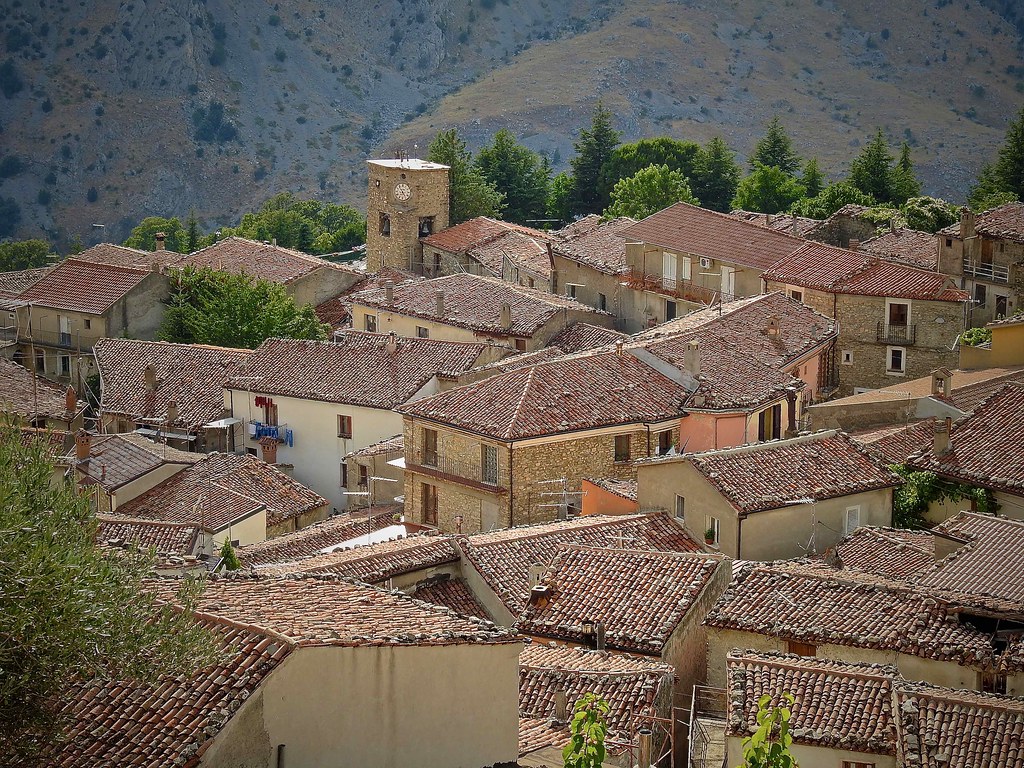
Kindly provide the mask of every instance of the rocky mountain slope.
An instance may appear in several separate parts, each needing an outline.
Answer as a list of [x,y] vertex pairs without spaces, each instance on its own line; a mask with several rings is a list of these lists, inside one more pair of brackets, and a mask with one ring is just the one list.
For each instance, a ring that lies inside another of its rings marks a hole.
[[613,110],[626,139],[663,134],[703,141],[719,133],[744,156],[772,115],[779,114],[804,155],[817,155],[829,175],[838,176],[875,125],[910,143],[927,191],[961,201],[978,168],[999,146],[1006,124],[1024,100],[1024,66],[1013,4],[997,0],[774,0],[629,0],[406,0],[253,2],[226,0],[5,0],[0,28],[0,196],[17,199],[23,216],[17,235],[119,240],[144,215],[186,215],[191,207],[208,227],[229,223],[270,195],[283,190],[363,207],[366,159],[401,148],[420,155],[438,129],[457,125],[475,146],[505,125],[561,168],[571,155],[573,139],[599,97]]

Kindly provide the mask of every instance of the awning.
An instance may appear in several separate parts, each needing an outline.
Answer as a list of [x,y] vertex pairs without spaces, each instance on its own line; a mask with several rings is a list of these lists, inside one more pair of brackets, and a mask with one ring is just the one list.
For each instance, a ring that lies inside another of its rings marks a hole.
[[231,418],[225,418],[211,422],[201,426],[204,428],[226,428],[241,423],[242,419],[230,417]]
[[387,464],[393,466],[400,468],[404,470],[406,466],[404,456],[388,461]]
[[156,429],[144,428],[137,428],[134,432],[145,436],[164,437],[173,440],[177,440],[192,441],[197,440],[195,436],[183,433],[165,432]]

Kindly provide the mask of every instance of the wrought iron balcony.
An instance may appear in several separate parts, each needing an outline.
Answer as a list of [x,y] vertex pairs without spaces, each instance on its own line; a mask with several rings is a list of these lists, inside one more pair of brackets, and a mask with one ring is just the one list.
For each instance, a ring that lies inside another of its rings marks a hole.
[[462,480],[500,490],[508,486],[508,474],[506,469],[500,464],[496,467],[485,468],[482,461],[468,461],[447,456],[439,452],[422,451],[417,455],[418,463],[411,466],[407,464],[407,468],[428,470],[456,481]]
[[971,259],[965,258],[963,262],[963,270],[965,275],[993,282],[1008,283],[1009,273],[1009,266],[1001,265],[990,263],[981,263],[975,262]]
[[627,283],[632,289],[651,291],[672,297],[679,300],[705,304],[715,304],[721,301],[727,302],[736,299],[734,295],[696,284],[690,280],[683,279],[667,278],[662,275],[653,273],[645,274],[633,268],[626,278]]
[[897,346],[904,346],[916,344],[916,324],[904,325],[889,324],[882,322],[877,323],[876,342]]

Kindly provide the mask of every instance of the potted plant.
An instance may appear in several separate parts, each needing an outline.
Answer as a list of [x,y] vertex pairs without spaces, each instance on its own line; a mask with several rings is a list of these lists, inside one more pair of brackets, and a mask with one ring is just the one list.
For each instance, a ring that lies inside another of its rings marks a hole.
[[711,545],[716,544],[715,537],[715,532],[713,528],[708,528],[704,534],[706,544]]

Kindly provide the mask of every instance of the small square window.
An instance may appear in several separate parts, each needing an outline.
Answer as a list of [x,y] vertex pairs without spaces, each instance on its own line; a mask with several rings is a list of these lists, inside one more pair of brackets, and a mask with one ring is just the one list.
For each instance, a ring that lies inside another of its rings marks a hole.
[[842,364],[847,365],[853,365],[853,354],[851,350],[842,350]]
[[368,467],[360,464],[358,465],[359,473],[359,478],[358,482],[360,488],[367,488],[369,481],[369,471]]
[[416,329],[416,334],[417,338],[421,338],[425,339],[429,338],[429,329],[425,327],[417,326]]
[[338,438],[352,438],[352,420],[350,415],[338,415]]
[[607,299],[606,295],[602,293],[597,293],[597,309],[603,311],[607,311]]
[[630,443],[630,434],[614,436],[614,461],[617,463],[624,463],[630,461],[631,456]]
[[70,356],[62,355],[60,358],[60,363],[61,375],[66,376],[70,376],[71,370],[71,360]]
[[795,300],[799,302],[802,302],[803,295],[802,291],[792,290],[789,295]]
[[975,284],[974,299],[975,304],[983,306],[986,304],[987,296],[986,286],[983,284]]
[[375,333],[377,330],[377,319],[375,315],[368,314],[364,316],[364,330],[368,332]]
[[848,507],[846,510],[845,517],[845,534],[849,535],[850,534],[860,527],[860,505]]
[[84,328],[87,329],[91,329],[91,318],[85,318],[84,321]]
[[566,289],[566,295],[573,299],[577,299],[577,290],[578,286],[575,284],[567,284]]
[[900,347],[887,347],[887,373],[901,374],[906,372],[906,352],[904,348]]
[[946,247],[952,247],[952,239],[950,238],[946,238],[945,243]]
[[517,337],[514,341],[516,350],[521,352],[525,352],[527,347],[526,340]]
[[793,654],[805,657],[816,657],[816,645],[791,640],[787,642],[787,652]]

